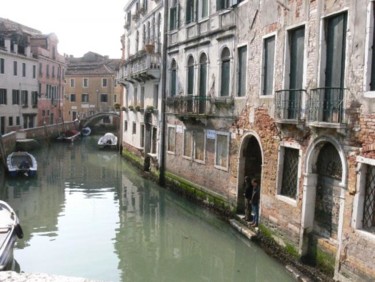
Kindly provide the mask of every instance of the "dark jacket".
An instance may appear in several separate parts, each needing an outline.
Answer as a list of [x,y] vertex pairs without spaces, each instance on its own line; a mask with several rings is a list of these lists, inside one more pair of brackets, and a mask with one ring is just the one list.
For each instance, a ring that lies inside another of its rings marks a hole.
[[260,196],[260,188],[261,187],[257,186],[253,188],[252,196],[251,198],[251,202],[253,205],[257,205],[259,204]]
[[250,182],[246,181],[245,184],[245,198],[250,200],[252,196],[253,192],[253,188]]

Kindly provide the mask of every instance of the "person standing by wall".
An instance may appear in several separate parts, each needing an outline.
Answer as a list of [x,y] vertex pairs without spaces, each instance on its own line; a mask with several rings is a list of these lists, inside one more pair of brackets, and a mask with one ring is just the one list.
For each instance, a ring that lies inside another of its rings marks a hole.
[[251,201],[253,190],[249,176],[245,176],[244,188],[245,206],[245,220],[247,221],[251,221],[252,219],[251,211],[252,211]]
[[251,199],[251,203],[253,215],[253,220],[249,226],[256,227],[258,226],[259,216],[259,209],[260,191],[260,187],[257,179],[253,178],[251,181],[251,184],[253,189]]

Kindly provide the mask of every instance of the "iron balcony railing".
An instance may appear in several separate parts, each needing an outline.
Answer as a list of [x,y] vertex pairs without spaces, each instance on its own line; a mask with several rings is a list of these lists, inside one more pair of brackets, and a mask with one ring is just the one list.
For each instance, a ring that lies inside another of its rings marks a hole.
[[210,97],[204,96],[198,96],[188,95],[186,96],[172,97],[168,97],[166,101],[167,109],[168,112],[176,114],[197,115],[205,115],[210,114],[211,110],[211,101]]
[[343,112],[344,111],[343,104],[345,96],[346,89],[342,88],[334,87],[326,87],[324,88],[319,88],[311,89],[310,94],[309,104],[308,119],[309,122],[318,122],[337,123],[341,124],[344,123],[344,119]]
[[303,89],[286,89],[282,90],[276,91],[275,100],[275,118],[280,121],[287,121],[296,122],[301,120],[301,116],[302,112],[301,102],[303,101],[303,97],[306,91]]

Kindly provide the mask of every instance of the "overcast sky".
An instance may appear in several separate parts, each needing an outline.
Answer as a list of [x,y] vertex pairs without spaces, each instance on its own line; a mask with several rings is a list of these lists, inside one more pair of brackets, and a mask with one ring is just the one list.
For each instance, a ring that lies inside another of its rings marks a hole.
[[59,40],[58,51],[61,55],[67,54],[76,57],[80,57],[90,51],[103,55],[107,55],[111,58],[121,58],[121,47],[120,38],[123,33],[124,15],[123,9],[126,4],[127,0],[61,0],[13,0],[11,1],[6,1],[0,5],[0,17],[5,18],[38,30],[44,34],[55,33]]

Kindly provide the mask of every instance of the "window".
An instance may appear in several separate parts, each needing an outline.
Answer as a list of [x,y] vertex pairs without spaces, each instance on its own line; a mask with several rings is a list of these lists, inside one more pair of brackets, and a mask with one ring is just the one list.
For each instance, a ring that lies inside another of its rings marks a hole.
[[175,152],[175,148],[176,128],[174,127],[168,127],[168,140],[167,151],[170,152]]
[[292,148],[282,147],[282,153],[281,157],[283,165],[281,169],[282,171],[282,175],[280,193],[281,195],[296,199],[297,195],[298,177],[299,150]]
[[170,9],[170,18],[169,27],[171,31],[174,30],[176,30],[178,27],[178,23],[179,19],[178,14],[179,13],[178,4],[176,0],[172,2],[174,3],[173,4]]
[[184,143],[183,152],[183,156],[190,158],[192,157],[192,147],[193,143],[192,139],[193,135],[193,131],[189,130],[185,130],[184,133]]
[[124,131],[125,133],[128,129],[128,121],[125,120],[124,123]]
[[144,148],[144,124],[141,124],[140,127],[140,147],[143,148]]
[[20,103],[20,94],[19,90],[12,90],[12,104],[15,105],[19,105]]
[[205,100],[207,89],[207,58],[206,54],[203,53],[200,58],[199,71],[199,77],[198,75],[199,81],[199,95],[201,98],[199,101],[199,114],[203,114],[205,113],[206,105],[206,98]]
[[171,66],[171,88],[170,92],[172,97],[177,95],[177,64],[175,60],[173,58]]
[[264,41],[263,50],[262,79],[262,95],[272,95],[273,93],[273,85],[274,65],[275,43],[275,36],[271,36],[273,37],[266,38]]
[[193,95],[194,93],[194,60],[192,56],[189,56],[188,62],[187,77],[187,94],[189,95]]
[[221,10],[229,8],[229,2],[231,1],[227,0],[217,0],[217,9],[218,11]]
[[90,102],[89,101],[89,95],[87,94],[82,94],[81,98],[81,102],[86,103]]
[[100,96],[100,102],[108,102],[108,95],[104,93],[103,92]]
[[76,94],[70,94],[70,102],[76,102]]
[[6,105],[7,103],[7,89],[0,89],[0,104]]
[[215,161],[215,166],[222,168],[228,168],[228,164],[229,138],[229,134],[222,133],[218,133],[216,134],[215,153],[216,154]]
[[13,126],[13,117],[10,116],[8,120],[9,126]]
[[371,233],[375,233],[375,166],[367,166],[366,178],[365,183],[364,195],[363,216],[363,224],[362,228],[367,231],[370,231]]
[[37,107],[38,99],[38,93],[37,91],[33,91],[31,92],[31,96],[32,102],[31,100],[32,104],[32,107],[36,108]]
[[238,60],[239,64],[238,69],[238,81],[237,92],[237,96],[242,97],[246,96],[246,81],[247,61],[247,48],[248,47],[244,46],[238,49]]
[[201,0],[199,1],[198,2],[198,6],[199,4],[198,10],[199,8],[199,12],[198,16],[200,20],[201,19],[208,17],[208,0]]
[[84,78],[83,81],[83,87],[86,88],[88,87],[89,82],[88,78]]
[[107,87],[108,85],[107,86],[108,80],[105,78],[103,78],[102,81],[102,87]]
[[25,77],[26,77],[26,64],[24,63],[22,63],[22,76]]
[[42,63],[39,63],[39,76],[42,76],[43,72],[42,73],[43,67]]
[[35,80],[36,76],[36,65],[33,65],[33,69],[32,72],[33,72],[32,76]]
[[71,78],[73,79],[70,79],[70,87],[75,87],[75,79]]
[[55,66],[52,66],[52,76],[54,79],[55,75]]
[[138,105],[138,88],[136,87],[134,88],[133,99],[133,104],[134,106]]
[[194,158],[195,160],[204,161],[205,143],[205,133],[202,129],[202,131],[195,131],[194,134]]
[[221,54],[221,81],[220,96],[229,96],[230,75],[230,52],[228,48],[226,48],[228,47],[224,48]]
[[132,134],[136,134],[136,124],[137,123],[133,122],[132,127]]
[[17,76],[17,61],[14,61],[13,64],[13,75],[16,76]]
[[188,24],[195,21],[195,0],[187,0],[186,5],[186,23]]
[[140,104],[140,108],[143,109],[144,109],[145,92],[145,87],[143,86],[141,86]]
[[5,72],[5,60],[2,58],[0,58],[0,74],[4,74]]
[[46,77],[49,78],[50,76],[50,67],[47,63],[46,70]]
[[24,90],[22,90],[21,93],[21,97],[22,105],[23,107],[27,107],[28,105],[28,91]]
[[20,118],[18,115],[16,118],[16,125],[19,126],[20,124]]

